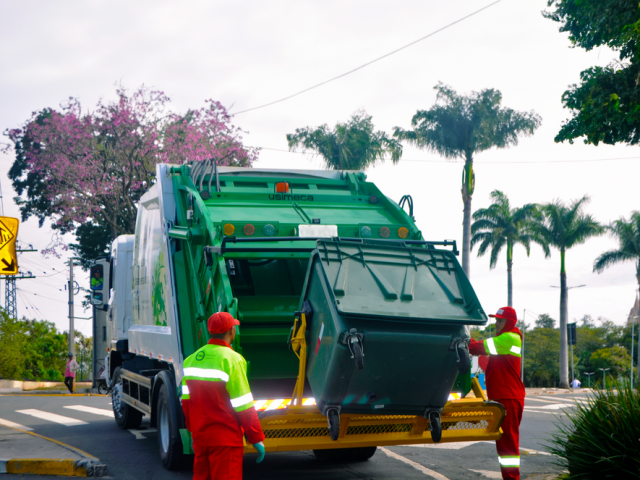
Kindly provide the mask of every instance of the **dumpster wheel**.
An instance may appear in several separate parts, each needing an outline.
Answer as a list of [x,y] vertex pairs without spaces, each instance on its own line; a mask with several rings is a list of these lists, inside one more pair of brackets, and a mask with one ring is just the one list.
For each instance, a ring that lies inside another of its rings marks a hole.
[[327,417],[329,432],[331,440],[335,441],[338,440],[340,429],[340,418],[338,410],[335,408],[331,408],[327,410]]
[[442,435],[442,426],[440,412],[436,410],[429,412],[428,417],[430,430],[432,439],[434,443],[440,442]]

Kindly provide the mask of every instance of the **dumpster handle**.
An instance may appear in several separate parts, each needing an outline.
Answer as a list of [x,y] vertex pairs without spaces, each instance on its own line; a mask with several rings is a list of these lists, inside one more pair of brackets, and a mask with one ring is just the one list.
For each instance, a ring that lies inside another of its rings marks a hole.
[[293,351],[299,359],[299,371],[296,383],[292,397],[292,405],[301,406],[302,402],[304,386],[307,354],[306,349],[307,348],[305,335],[307,326],[306,325],[306,312],[300,312],[300,317],[296,316],[294,323],[291,341],[291,346]]

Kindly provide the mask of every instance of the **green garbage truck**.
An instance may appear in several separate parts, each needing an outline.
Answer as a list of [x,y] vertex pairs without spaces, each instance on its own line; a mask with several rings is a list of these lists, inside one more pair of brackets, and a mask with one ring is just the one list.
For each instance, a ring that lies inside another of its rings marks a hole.
[[[457,261],[456,241],[425,239],[413,220],[413,200],[407,195],[397,203],[387,197],[361,172],[218,167],[213,160],[182,165],[157,165],[156,182],[140,200],[134,235],[120,237],[112,244],[111,255],[92,266],[92,277],[101,276],[103,288],[92,290],[92,304],[107,311],[109,349],[108,370],[115,420],[122,429],[137,428],[146,414],[158,432],[160,456],[164,468],[177,468],[191,451],[180,402],[183,360],[210,340],[205,321],[215,312],[226,311],[241,321],[233,348],[247,359],[250,384],[263,430],[266,451],[313,450],[318,458],[366,459],[373,455],[377,446],[498,439],[505,409],[487,399],[469,374],[468,327],[486,324],[487,318],[472,287]],[[252,445],[246,445],[245,453],[254,452]]]

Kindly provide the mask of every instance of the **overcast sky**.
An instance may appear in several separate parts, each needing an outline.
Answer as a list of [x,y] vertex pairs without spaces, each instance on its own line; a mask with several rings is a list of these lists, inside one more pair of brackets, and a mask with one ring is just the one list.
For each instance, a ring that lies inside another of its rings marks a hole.
[[[85,109],[92,109],[100,99],[114,99],[117,81],[132,90],[143,84],[166,92],[175,111],[201,107],[209,97],[223,103],[233,113],[274,101],[346,72],[424,36],[492,3],[488,0],[356,1],[50,1],[0,1],[0,43],[3,57],[0,69],[0,129],[19,127],[35,110],[57,106],[71,96],[79,98]],[[558,25],[541,17],[547,0],[503,0],[492,7],[398,53],[343,78],[281,103],[235,116],[234,123],[246,131],[245,144],[263,148],[256,166],[268,168],[322,168],[322,162],[313,156],[287,152],[286,134],[298,128],[345,121],[359,108],[369,112],[377,129],[391,132],[394,126],[408,128],[415,110],[428,108],[435,102],[434,86],[440,81],[463,93],[490,87],[501,90],[505,107],[540,113],[544,122],[532,138],[523,138],[515,148],[482,152],[475,159],[476,181],[473,210],[490,205],[489,192],[500,188],[515,206],[530,202],[569,201],[589,194],[592,200],[586,209],[604,224],[640,209],[638,182],[640,152],[637,147],[555,144],[553,138],[571,113],[562,108],[561,95],[589,65],[606,65],[617,56],[605,48],[589,52],[571,48],[566,35],[558,33]],[[406,147],[403,158],[396,166],[389,162],[367,170],[367,176],[388,196],[397,201],[403,194],[413,195],[418,226],[427,240],[462,239],[461,162],[448,161],[428,152]],[[579,319],[586,314],[623,324],[633,303],[637,286],[632,262],[611,268],[600,275],[592,273],[593,260],[601,253],[618,245],[606,235],[570,250],[567,255],[568,285],[587,285],[569,292],[569,319]],[[547,260],[535,245],[529,258],[521,246],[514,253],[514,308],[531,324],[543,312],[559,318],[559,260],[557,250]],[[37,274],[37,280],[19,280],[18,315],[53,320],[60,330],[68,329],[64,259],[44,259],[40,253],[26,253],[20,256],[20,268]],[[472,253],[471,280],[487,313],[507,304],[505,253],[491,271],[488,256],[478,258]],[[19,240],[42,250],[49,243],[52,231],[32,220],[21,225]],[[6,173],[14,160],[12,154],[0,155],[0,177],[6,216],[19,216]],[[77,329],[91,335],[90,321],[79,321]],[[91,312],[76,308],[76,316],[89,316]]]

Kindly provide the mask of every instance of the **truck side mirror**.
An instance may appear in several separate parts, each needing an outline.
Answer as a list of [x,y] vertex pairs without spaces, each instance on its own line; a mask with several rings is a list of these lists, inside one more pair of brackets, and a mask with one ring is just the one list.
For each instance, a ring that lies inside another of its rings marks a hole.
[[90,287],[92,292],[99,291],[103,290],[104,286],[104,276],[103,265],[99,264],[95,264],[90,269]]

